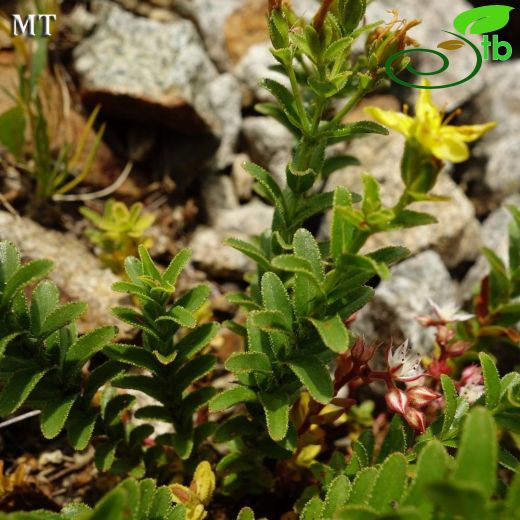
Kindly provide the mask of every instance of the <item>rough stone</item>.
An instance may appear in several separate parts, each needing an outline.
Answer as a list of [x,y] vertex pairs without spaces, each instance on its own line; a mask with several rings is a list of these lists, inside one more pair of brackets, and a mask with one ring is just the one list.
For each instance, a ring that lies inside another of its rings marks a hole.
[[220,170],[232,164],[234,153],[241,127],[242,121],[241,111],[242,97],[240,85],[238,81],[232,74],[227,73],[219,76],[207,86],[207,95],[208,113],[214,113],[216,119],[213,125],[213,129],[221,139],[220,146],[215,159],[215,167]]
[[512,193],[520,191],[520,168],[516,159],[518,146],[517,136],[520,131],[520,60],[511,61],[490,66],[484,74],[485,88],[475,99],[474,105],[477,112],[481,114],[482,120],[496,121],[499,125],[478,143],[475,149],[475,155],[483,158],[487,163],[484,173],[484,181],[486,185],[497,199],[502,200]]
[[[203,38],[209,54],[221,70],[231,70],[254,44],[269,41],[265,17],[267,9],[267,0],[173,0],[172,4],[175,10],[195,22]],[[314,14],[319,4],[318,0],[296,0],[292,2],[293,7],[298,14],[309,17]]]
[[222,211],[236,209],[239,205],[232,181],[230,177],[223,175],[214,175],[205,180],[202,187],[202,197],[210,225],[215,225],[218,218]]
[[242,278],[244,273],[254,270],[254,264],[248,257],[228,246],[224,245],[224,241],[229,235],[218,231],[212,228],[204,226],[199,226],[195,232],[190,243],[190,247],[193,251],[192,260],[195,266],[212,276],[221,277]]
[[215,228],[222,232],[233,235],[238,233],[247,236],[261,234],[266,228],[270,227],[273,215],[273,208],[269,206],[257,199],[253,199],[251,202],[234,209],[224,209],[217,213],[214,222]]
[[[476,259],[479,249],[479,224],[475,217],[474,208],[463,192],[454,182],[446,172],[442,172],[433,193],[451,197],[450,202],[423,202],[414,204],[411,209],[432,214],[439,220],[437,224],[379,234],[371,237],[364,250],[370,250],[391,245],[402,245],[411,250],[412,254],[428,249],[433,249],[439,253],[448,267],[455,267],[462,261]],[[381,184],[381,194],[384,204],[391,205],[396,203],[403,189],[399,168],[404,143],[404,139],[398,133],[392,132],[389,136],[372,135],[352,142],[347,151],[361,160],[362,167],[349,167],[334,173],[331,177],[327,189],[333,189],[341,184],[356,192],[362,194],[362,183],[361,174],[368,170]],[[330,214],[322,228],[322,236],[327,237],[329,232]]]
[[79,323],[80,332],[85,332],[97,326],[115,324],[123,331],[128,330],[127,326],[111,315],[111,308],[121,304],[122,296],[112,291],[110,286],[119,279],[110,271],[102,267],[97,258],[93,256],[86,246],[73,235],[68,233],[64,234],[56,231],[46,229],[27,218],[17,218],[6,212],[0,212],[0,240],[8,240],[14,243],[20,250],[23,257],[28,260],[45,258],[53,261],[55,266],[49,276],[59,288],[65,300],[80,300],[88,303],[88,310]]
[[278,72],[271,70],[270,67],[276,63],[270,51],[270,43],[252,45],[237,66],[234,72],[244,87],[244,105],[251,105],[254,101],[265,102],[272,101],[273,97],[270,93],[259,85],[259,81],[263,79],[273,79],[289,87],[289,82],[285,76]]
[[[390,21],[391,17],[387,10],[399,8],[400,17],[408,20],[415,19],[422,19],[422,23],[410,31],[409,35],[418,41],[421,47],[436,50],[439,43],[448,39],[453,39],[453,36],[442,31],[453,31],[453,21],[457,15],[473,7],[467,0],[440,0],[429,3],[426,10],[424,3],[416,0],[402,0],[398,2],[394,0],[375,0],[368,5],[367,12],[368,23],[380,20]],[[433,92],[434,99],[442,106],[446,105],[448,111],[461,105],[473,97],[484,86],[483,71],[486,67],[486,63],[481,72],[469,81],[458,86],[444,89],[440,89]],[[451,63],[449,67],[444,73],[429,78],[434,85],[449,84],[467,77],[475,66],[475,57],[473,52],[467,45],[456,53],[450,52],[446,53]],[[432,71],[439,68],[441,64],[440,58],[421,52],[417,60],[419,70]],[[478,44],[478,37],[472,40]]]
[[285,186],[285,168],[290,156],[290,152],[293,145],[294,139],[290,132],[278,122],[268,117],[249,117],[244,119],[242,127],[242,131],[249,154],[252,160],[260,165],[270,172],[281,186]]
[[250,161],[249,155],[241,153],[235,156],[232,167],[231,174],[236,194],[240,200],[248,201],[252,198],[254,180],[252,176],[245,170],[243,166],[245,162]]
[[[495,211],[486,219],[481,228],[481,237],[482,245],[494,251],[507,265],[508,263],[508,249],[509,245],[508,236],[508,227],[511,220],[511,215],[506,208],[507,205],[520,207],[520,194],[515,194],[507,199],[504,203],[504,206]],[[474,289],[489,272],[489,266],[484,256],[480,255],[475,264],[467,274],[462,283],[460,292],[465,301],[470,299]]]
[[433,337],[432,330],[424,328],[417,321],[415,317],[432,313],[428,298],[441,305],[456,301],[456,287],[439,255],[433,251],[426,251],[413,258],[407,260],[392,269],[392,275],[390,279],[381,282],[377,288],[375,298],[365,307],[361,310],[353,326],[356,332],[364,335],[370,341],[388,341],[391,337],[395,343],[409,339],[414,349],[422,353],[426,353],[431,349]]
[[189,134],[212,130],[220,121],[216,114],[207,110],[208,85],[217,78],[218,73],[205,51],[201,40],[192,22],[185,20],[163,23],[136,16],[113,4],[103,2],[97,5],[98,24],[93,34],[81,42],[74,52],[74,64],[79,76],[84,100],[88,104],[101,103],[105,111],[113,115],[167,125]]

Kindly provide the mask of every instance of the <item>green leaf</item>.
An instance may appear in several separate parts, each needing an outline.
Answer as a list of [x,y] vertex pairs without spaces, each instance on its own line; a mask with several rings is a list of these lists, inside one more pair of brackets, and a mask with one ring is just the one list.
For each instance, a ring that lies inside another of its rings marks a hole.
[[506,504],[507,512],[505,518],[508,518],[517,520],[519,516],[520,506],[520,473],[517,473],[514,477],[512,481],[507,495]]
[[457,481],[472,484],[483,492],[485,497],[489,498],[495,490],[496,481],[497,453],[496,427],[491,413],[486,408],[478,407],[471,410],[464,424],[456,460],[456,465],[453,477]]
[[25,132],[26,122],[24,108],[17,106],[12,108],[0,115],[0,144],[3,144],[11,154],[18,158],[20,156],[25,139]]
[[271,175],[266,170],[255,164],[250,162],[246,162],[243,167],[250,174],[254,177],[257,182],[261,185],[269,200],[278,210],[283,218],[285,214],[285,208],[283,194],[279,186]]
[[292,330],[292,317],[293,311],[290,299],[283,283],[275,273],[269,272],[262,277],[261,287],[263,304],[264,304],[266,310],[275,311],[279,311],[284,320],[284,329],[290,331]]
[[339,258],[342,254],[348,253],[353,233],[353,226],[344,216],[342,212],[337,210],[341,207],[352,207],[352,199],[351,194],[347,188],[341,186],[336,188],[334,195],[334,200],[331,227],[331,256],[335,259]]
[[307,229],[300,229],[295,233],[293,243],[295,256],[308,261],[313,273],[320,282],[325,281],[325,274],[319,247],[313,235]]
[[45,319],[37,336],[39,337],[46,338],[54,332],[64,327],[78,319],[87,309],[87,304],[80,302],[72,302],[59,307],[48,315]]
[[153,261],[150,255],[145,246],[141,245],[139,248],[139,257],[141,261],[143,275],[147,276],[157,281],[161,281],[162,277],[160,272]]
[[257,396],[255,392],[247,387],[238,386],[225,390],[217,395],[210,401],[209,408],[211,412],[220,412],[243,402],[257,402]]
[[252,259],[256,264],[265,271],[270,271],[270,264],[269,260],[265,257],[260,249],[256,246],[248,242],[237,239],[230,238],[225,241],[226,244],[241,252],[245,255]]
[[176,345],[179,360],[189,359],[198,353],[208,345],[216,336],[219,330],[219,326],[218,323],[206,323],[201,325],[182,338]]
[[275,310],[267,310],[263,311],[254,311],[250,313],[250,317],[252,325],[266,332],[279,332],[290,335],[292,332],[292,322],[289,324],[287,317],[282,312]]
[[386,247],[373,252],[366,255],[373,260],[378,263],[383,263],[390,266],[403,260],[410,256],[410,250],[404,247]]
[[125,307],[116,307],[112,309],[112,314],[116,317],[122,321],[142,330],[147,334],[153,337],[155,340],[160,341],[160,339],[157,333],[141,314],[133,309]]
[[307,259],[296,257],[298,256],[283,254],[285,255],[280,255],[274,258],[272,262],[273,267],[280,270],[300,274],[305,276],[306,280],[311,283],[314,288],[321,293],[323,293],[323,289],[319,280],[314,273],[311,263]]
[[438,223],[437,218],[429,214],[422,212],[418,212],[410,210],[401,210],[396,216],[392,223],[392,228],[409,228],[421,226],[430,225]]
[[163,282],[175,287],[178,277],[187,264],[190,258],[192,253],[190,249],[183,249],[172,260],[167,268],[164,272],[162,278]]
[[417,507],[425,518],[430,518],[433,510],[433,505],[428,501],[424,500],[426,486],[434,482],[443,481],[446,477],[449,469],[448,465],[449,461],[447,451],[438,440],[432,440],[420,452],[416,468],[415,476],[411,484],[406,498],[403,504]]
[[203,377],[213,370],[217,360],[215,356],[210,354],[204,354],[189,361],[178,371],[175,383],[177,389],[182,392],[189,386]]
[[480,34],[496,32],[506,26],[509,23],[510,13],[515,7],[504,5],[488,5],[467,10],[457,16],[454,20],[453,25],[457,32],[465,35],[469,28],[469,34]]
[[129,375],[124,375],[112,381],[112,386],[119,388],[128,389],[142,392],[164,404],[165,398],[163,390],[152,377],[141,375],[137,375],[127,374]]
[[36,287],[31,296],[31,332],[34,336],[38,336],[44,321],[50,313],[52,313],[59,304],[59,292],[55,284],[47,280],[44,280]]
[[444,408],[443,422],[441,434],[441,438],[444,439],[447,435],[455,418],[455,414],[457,407],[457,398],[458,396],[456,388],[452,380],[449,376],[443,374],[441,377],[441,383],[443,391],[445,403]]
[[42,411],[40,418],[40,422],[41,430],[45,438],[52,439],[56,437],[62,430],[73,406],[78,396],[77,394],[64,396],[64,397],[58,400],[54,400],[48,401]]
[[479,357],[483,372],[485,387],[485,391],[486,405],[490,410],[498,406],[500,400],[501,388],[501,382],[499,374],[495,364],[489,355],[483,352],[479,354]]
[[255,372],[271,373],[272,369],[270,360],[266,354],[258,352],[245,352],[241,353],[234,353],[226,360],[225,365],[226,369],[237,374]]
[[317,194],[307,199],[303,207],[299,209],[296,215],[295,220],[298,225],[305,223],[309,219],[316,215],[322,214],[332,206],[333,202],[333,192],[326,192],[324,193]]
[[325,320],[320,320],[312,318],[308,318],[317,331],[325,345],[334,352],[339,353],[345,352],[349,347],[349,334],[340,316],[337,314]]
[[197,320],[193,314],[189,311],[183,307],[179,305],[174,305],[169,311],[167,316],[163,316],[159,317],[156,321],[157,322],[170,319],[179,325],[183,327],[190,328],[194,328],[197,324]]
[[320,496],[313,496],[306,504],[302,511],[300,516],[300,520],[322,520],[321,513],[323,507],[323,503],[319,497]]
[[132,365],[141,368],[147,369],[153,372],[157,372],[159,365],[154,355],[150,352],[141,347],[139,347],[132,345],[116,344],[112,344],[104,349],[104,354],[111,359]]
[[336,129],[326,132],[324,136],[331,138],[334,142],[352,139],[361,135],[375,133],[373,134],[386,135],[390,134],[386,128],[379,124],[371,121],[359,121],[354,123],[338,125]]
[[34,260],[17,269],[15,273],[6,281],[1,300],[1,303],[4,305],[11,301],[12,298],[28,284],[42,278],[50,272],[53,267],[53,263],[47,260]]
[[104,442],[97,446],[95,454],[95,462],[96,466],[99,470],[104,472],[109,471],[113,464],[115,460],[115,456],[117,447],[121,441],[118,439],[112,439]]
[[297,358],[291,359],[287,364],[302,383],[306,387],[313,398],[317,401],[324,404],[328,403],[333,397],[333,384],[327,367],[315,356],[302,355]]
[[240,510],[236,520],[255,520],[255,516],[253,511],[250,507],[245,507]]
[[[359,160],[355,157],[347,155],[336,155],[326,159],[322,168],[321,174],[323,178],[327,178],[333,173],[338,170],[340,170],[350,166],[360,166],[361,164]],[[340,187],[347,191],[345,187]]]
[[95,412],[91,412],[87,414],[82,412],[74,413],[74,408],[67,423],[67,428],[68,438],[73,448],[79,451],[83,450],[87,447],[92,435],[99,415]]
[[42,368],[32,366],[14,372],[8,380],[0,393],[0,416],[4,417],[14,412],[24,403],[36,386],[46,373]]
[[321,518],[334,518],[336,512],[346,504],[349,496],[351,487],[349,479],[344,475],[340,475],[331,482],[328,488],[321,513]]
[[362,470],[357,474],[352,485],[352,491],[351,491],[348,503],[351,504],[368,504],[372,495],[372,491],[376,481],[378,473],[377,469],[373,467],[369,467]]
[[450,481],[430,483],[426,488],[427,496],[439,510],[446,513],[448,518],[459,518],[469,520],[484,518],[488,518],[485,498],[479,487],[466,482]]
[[65,356],[64,370],[64,374],[69,381],[73,380],[86,361],[90,359],[94,354],[100,351],[108,345],[114,337],[117,331],[116,327],[110,326],[106,326],[87,333],[76,341],[68,350]]
[[327,62],[335,60],[342,55],[345,54],[354,41],[352,37],[347,36],[347,37],[340,38],[332,43],[325,51],[322,56],[323,61]]
[[20,255],[18,250],[11,242],[5,241],[0,241],[0,290],[2,290],[7,280],[13,276],[20,266]]
[[379,473],[373,488],[370,502],[370,506],[379,512],[390,512],[394,509],[395,504],[399,504],[405,490],[407,475],[407,462],[405,456],[400,453],[393,453],[384,461],[379,471]]
[[271,438],[275,441],[281,441],[286,435],[289,425],[289,402],[287,396],[281,393],[274,394],[263,392],[259,394],[259,398],[264,410],[268,431]]
[[287,116],[289,120],[294,126],[299,127],[299,117],[295,105],[295,100],[293,94],[283,85],[271,79],[265,79],[260,81],[259,85],[269,91],[277,100],[280,103],[281,107]]

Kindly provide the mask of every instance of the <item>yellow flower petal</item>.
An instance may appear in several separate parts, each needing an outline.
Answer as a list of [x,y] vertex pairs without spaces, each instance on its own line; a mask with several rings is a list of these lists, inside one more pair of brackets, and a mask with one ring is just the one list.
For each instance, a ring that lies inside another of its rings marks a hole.
[[403,134],[408,137],[411,135],[411,132],[414,122],[413,118],[403,113],[390,111],[386,111],[376,107],[367,107],[363,110],[376,121]]
[[[419,123],[426,124],[431,127],[433,131],[441,125],[442,120],[442,116],[439,109],[432,99],[430,89],[421,89],[419,93],[415,108],[415,116]],[[429,85],[429,82],[423,80],[423,85]]]
[[440,133],[434,144],[430,149],[433,155],[439,159],[449,161],[453,163],[458,163],[463,162],[469,159],[470,155],[469,149],[465,142],[457,135],[451,132],[443,132],[447,128],[443,128]]
[[459,136],[459,138],[466,142],[472,142],[478,139],[491,130],[496,127],[496,122],[489,122],[489,123],[477,125],[455,126],[447,126],[443,128],[443,134],[447,131],[455,133]]

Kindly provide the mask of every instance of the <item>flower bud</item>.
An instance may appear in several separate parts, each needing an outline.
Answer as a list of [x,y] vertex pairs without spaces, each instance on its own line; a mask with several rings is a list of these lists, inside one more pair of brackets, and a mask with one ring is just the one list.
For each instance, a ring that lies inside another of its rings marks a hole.
[[425,417],[423,413],[412,407],[409,407],[405,414],[404,418],[411,428],[424,434],[426,428],[425,423]]
[[431,402],[441,397],[441,395],[427,387],[423,386],[416,386],[411,388],[407,389],[406,393],[412,405],[419,408],[425,406]]
[[445,346],[445,351],[448,357],[457,357],[461,356],[471,347],[471,343],[461,340],[459,340],[450,345]]
[[481,367],[477,365],[470,365],[464,369],[461,376],[460,382],[462,386],[466,385],[471,384],[479,385],[483,383],[483,377]]
[[387,405],[390,410],[404,416],[408,405],[408,398],[405,392],[396,387],[394,387],[386,393],[385,398]]

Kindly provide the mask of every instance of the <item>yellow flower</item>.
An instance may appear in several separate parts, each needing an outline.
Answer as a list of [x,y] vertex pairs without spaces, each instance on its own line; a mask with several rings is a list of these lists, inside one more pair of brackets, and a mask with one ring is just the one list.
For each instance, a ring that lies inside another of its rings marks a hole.
[[[448,124],[453,117],[444,118],[444,114],[432,101],[430,89],[421,89],[415,108],[415,118],[400,112],[386,111],[376,107],[366,107],[365,112],[384,125],[400,132],[409,140],[415,139],[436,158],[456,163],[464,162],[471,156],[467,144],[478,139],[496,126],[495,122],[478,125],[454,126]],[[430,85],[425,80],[422,85]]]

